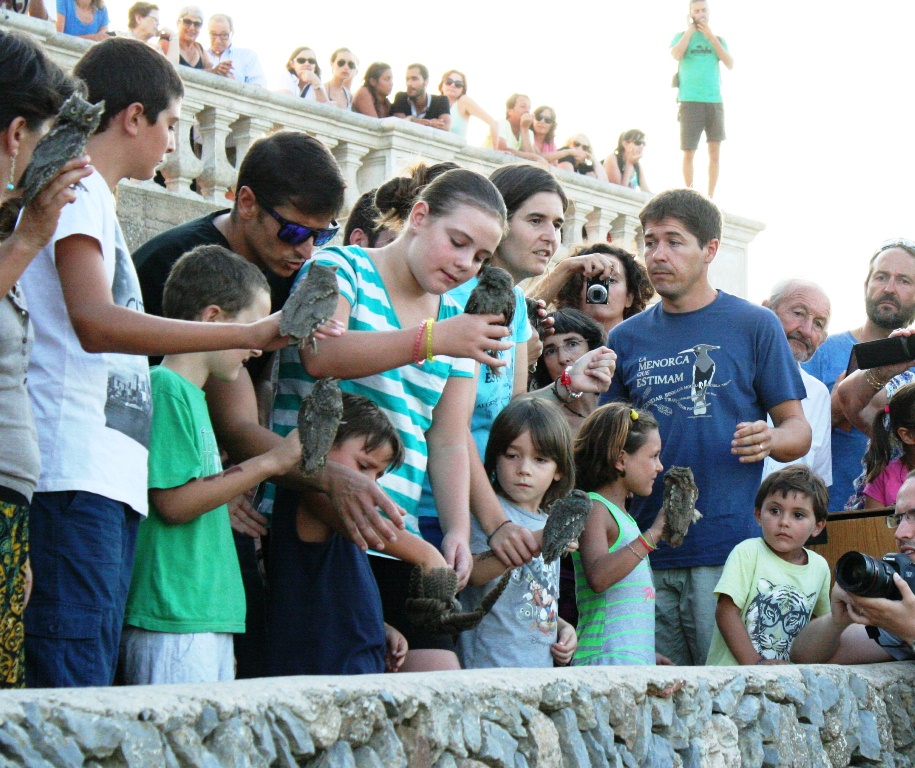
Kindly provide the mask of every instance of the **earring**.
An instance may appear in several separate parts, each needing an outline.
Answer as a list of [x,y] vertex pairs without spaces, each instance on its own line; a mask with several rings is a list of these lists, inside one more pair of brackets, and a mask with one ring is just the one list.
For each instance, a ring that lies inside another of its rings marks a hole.
[[7,182],[6,189],[8,191],[13,191],[15,188],[14,182],[15,172],[15,167],[17,155],[17,152],[13,152],[11,159],[11,164],[8,183]]

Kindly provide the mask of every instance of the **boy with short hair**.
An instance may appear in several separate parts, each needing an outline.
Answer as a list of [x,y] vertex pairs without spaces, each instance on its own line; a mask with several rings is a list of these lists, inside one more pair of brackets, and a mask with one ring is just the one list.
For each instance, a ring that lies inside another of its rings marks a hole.
[[121,178],[149,179],[165,153],[172,152],[184,86],[172,66],[156,51],[134,39],[112,38],[91,47],[73,70],[87,85],[90,102],[106,101],[102,122],[86,146],[95,170],[84,182],[75,202],[63,209],[55,236],[24,273],[23,283],[36,336],[27,379],[39,440],[43,468],[30,512],[34,589],[26,614],[26,678],[28,687],[109,685],[113,679],[139,521],[147,512],[147,451],[151,413],[150,386],[146,354],[223,349],[265,349],[278,342],[278,317],[247,325],[236,323],[197,323],[145,316],[139,285],[116,215],[113,192]]
[[[326,495],[312,492],[296,493],[278,486],[274,506],[269,560],[270,600],[268,611],[267,676],[280,676],[310,674],[365,674],[399,670],[407,650],[407,642],[399,631],[384,623],[380,593],[366,553],[323,521],[319,507],[331,503]],[[327,460],[336,462],[376,480],[404,462],[404,446],[396,430],[382,410],[368,397],[343,393],[343,414]],[[386,550],[403,557],[425,558],[430,567],[446,565],[443,557],[430,545],[405,531]]]
[[[151,372],[153,411],[149,453],[150,515],[139,525],[136,559],[127,602],[122,648],[125,679],[128,684],[211,682],[234,679],[233,635],[245,628],[245,597],[230,526],[227,502],[246,489],[294,467],[302,456],[297,431],[272,450],[223,472],[202,386],[211,376],[222,381],[234,381],[248,358],[262,354],[254,349],[169,354]],[[220,246],[199,246],[175,263],[165,287],[163,302],[165,317],[209,323],[250,322],[268,316],[270,307],[269,284],[256,266]]]
[[826,524],[828,492],[821,478],[804,465],[796,464],[772,473],[763,480],[755,500],[755,517],[762,529],[762,538],[748,539],[737,545],[729,556],[715,591],[717,598],[716,627],[707,661],[708,665],[788,664],[792,642],[812,617],[830,613],[830,571],[826,559],[803,547],[808,539],[819,534]]

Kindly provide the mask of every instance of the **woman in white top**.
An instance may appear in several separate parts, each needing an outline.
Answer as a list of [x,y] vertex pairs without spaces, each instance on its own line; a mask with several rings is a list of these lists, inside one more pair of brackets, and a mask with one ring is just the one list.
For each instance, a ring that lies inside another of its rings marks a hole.
[[329,103],[346,110],[352,110],[353,97],[351,91],[352,82],[358,69],[358,60],[348,48],[338,48],[331,56],[332,77],[325,85]]
[[314,50],[307,46],[300,46],[294,50],[290,56],[286,66],[287,74],[287,87],[282,91],[304,99],[325,103],[329,100],[324,86],[321,80],[321,70]]
[[458,70],[449,70],[443,77],[439,85],[439,92],[447,97],[451,106],[451,126],[450,131],[459,135],[466,139],[469,118],[473,116],[487,123],[490,127],[492,146],[498,146],[499,132],[499,123],[472,99],[466,94],[467,88],[467,77]]

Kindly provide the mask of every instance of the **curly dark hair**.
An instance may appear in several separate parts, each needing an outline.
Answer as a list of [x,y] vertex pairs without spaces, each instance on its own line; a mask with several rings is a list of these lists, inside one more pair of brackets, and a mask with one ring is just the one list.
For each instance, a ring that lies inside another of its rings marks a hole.
[[[604,243],[597,243],[577,247],[571,250],[566,258],[596,253],[604,254],[618,258],[624,267],[627,292],[633,295],[632,305],[624,309],[623,317],[626,319],[643,311],[655,292],[649,280],[645,267],[637,261],[634,255],[619,247]],[[557,308],[570,307],[581,310],[581,297],[585,278],[580,272],[576,272],[567,281],[558,292],[555,301]]]

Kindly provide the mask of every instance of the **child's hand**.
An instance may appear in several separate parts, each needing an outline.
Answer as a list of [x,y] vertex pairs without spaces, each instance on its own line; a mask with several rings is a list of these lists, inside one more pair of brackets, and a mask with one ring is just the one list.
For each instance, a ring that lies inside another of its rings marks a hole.
[[512,568],[520,566],[530,561],[539,554],[542,547],[542,531],[533,532],[508,520],[492,534],[489,543],[490,548],[506,568]]
[[579,546],[578,540],[574,540],[568,544],[563,554],[567,555],[578,550]]
[[253,489],[232,499],[228,503],[230,522],[232,529],[251,538],[256,538],[267,534],[267,519],[256,511],[251,504],[254,494]]
[[656,665],[661,666],[676,666],[674,662],[663,654],[657,652],[655,653],[656,659]]
[[663,505],[659,510],[655,519],[649,529],[645,532],[647,540],[655,546],[663,540],[663,533],[666,520],[666,515]]
[[509,363],[507,359],[494,357],[493,352],[510,350],[514,343],[504,338],[510,335],[510,330],[504,324],[503,315],[477,315],[461,314],[447,320],[435,323],[432,330],[434,354],[444,354],[461,358],[469,358],[493,368],[503,367]]
[[615,352],[603,346],[590,351],[578,359],[569,369],[569,373],[572,380],[571,385],[572,391],[577,392],[602,393],[608,390],[615,370],[617,357]]
[[335,319],[330,319],[313,332],[311,337],[315,342],[330,338],[342,336],[345,332],[346,328],[343,323]]
[[268,351],[274,351],[290,345],[290,337],[280,335],[279,328],[281,313],[278,311],[261,320],[250,323],[246,326],[248,342],[241,346]]
[[446,565],[454,569],[458,577],[458,592],[466,586],[469,579],[473,564],[468,541],[458,535],[453,535],[449,532],[444,535],[442,546],[442,552],[446,561]]
[[791,662],[787,660],[779,659],[761,659],[755,663],[758,665],[789,665]]
[[276,462],[276,469],[275,474],[280,475],[285,474],[295,468],[301,460],[302,452],[298,429],[294,429],[276,446],[269,451],[268,455],[272,460]]
[[404,661],[408,646],[407,639],[396,629],[386,623],[384,625],[385,630],[386,652],[385,656],[386,672],[398,672]]
[[577,635],[574,627],[570,624],[561,621],[560,625],[557,642],[551,646],[551,653],[556,665],[561,666],[566,666],[570,664],[578,645]]

